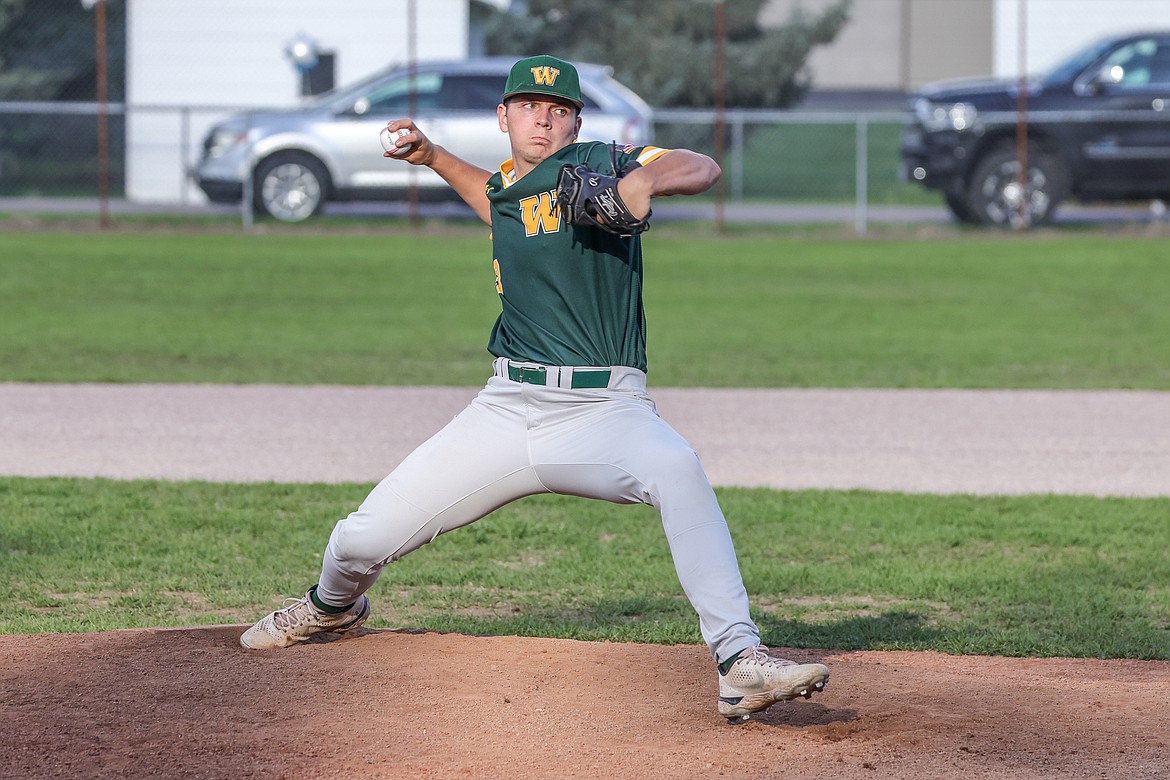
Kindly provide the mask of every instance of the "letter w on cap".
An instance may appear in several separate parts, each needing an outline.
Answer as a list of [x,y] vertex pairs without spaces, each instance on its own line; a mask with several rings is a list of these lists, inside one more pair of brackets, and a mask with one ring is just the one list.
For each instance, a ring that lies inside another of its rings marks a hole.
[[539,85],[555,86],[555,82],[559,75],[559,69],[548,66],[538,66],[531,69],[535,83]]

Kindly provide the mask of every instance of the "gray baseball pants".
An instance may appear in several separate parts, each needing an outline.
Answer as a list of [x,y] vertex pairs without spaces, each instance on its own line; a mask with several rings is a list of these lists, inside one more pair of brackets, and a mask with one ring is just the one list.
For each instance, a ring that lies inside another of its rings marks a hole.
[[508,380],[508,360],[496,359],[496,374],[464,411],[412,453],[373,489],[357,510],[336,524],[325,552],[317,594],[326,604],[348,605],[373,585],[384,566],[434,540],[438,535],[472,523],[511,501],[528,495],[554,493],[625,503],[647,503],[659,510],[679,581],[699,618],[701,634],[717,662],[759,643],[758,629],[750,617],[748,599],[725,518],[694,450],[658,413],[646,390],[644,372],[616,366],[605,389],[570,389],[569,369],[550,369],[547,387]]

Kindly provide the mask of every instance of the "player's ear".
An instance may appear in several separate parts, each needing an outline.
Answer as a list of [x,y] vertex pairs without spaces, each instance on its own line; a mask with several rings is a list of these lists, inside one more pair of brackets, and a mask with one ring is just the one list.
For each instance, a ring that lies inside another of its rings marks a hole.
[[507,119],[507,107],[502,103],[497,106],[497,114],[500,132],[506,133],[508,132]]
[[579,135],[582,124],[582,119],[578,113],[576,120],[576,128],[573,137],[574,142]]

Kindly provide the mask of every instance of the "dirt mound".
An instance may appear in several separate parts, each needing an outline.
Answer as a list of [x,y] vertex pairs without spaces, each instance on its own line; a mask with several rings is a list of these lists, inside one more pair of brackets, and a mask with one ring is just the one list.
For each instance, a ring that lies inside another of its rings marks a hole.
[[704,648],[365,630],[280,651],[243,651],[236,642],[242,627],[0,637],[0,676],[4,689],[0,742],[6,765],[21,777],[362,778],[474,777],[675,778],[721,777],[848,778],[1170,778],[1170,662],[954,657],[934,653],[787,651],[796,660],[825,662],[833,669],[829,688],[811,700],[779,704],[745,724],[732,726],[715,713],[716,686],[713,668]]

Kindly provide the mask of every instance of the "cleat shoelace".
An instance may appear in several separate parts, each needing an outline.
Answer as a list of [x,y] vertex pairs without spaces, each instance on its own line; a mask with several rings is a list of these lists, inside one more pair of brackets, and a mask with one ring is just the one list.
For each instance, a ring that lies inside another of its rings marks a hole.
[[311,618],[310,608],[307,599],[287,599],[284,608],[273,613],[273,622],[278,628],[287,629],[308,622]]
[[796,662],[785,659],[773,657],[767,653],[767,648],[762,645],[758,645],[750,651],[741,656],[739,660],[754,663],[763,666],[773,666],[777,667],[796,666]]

